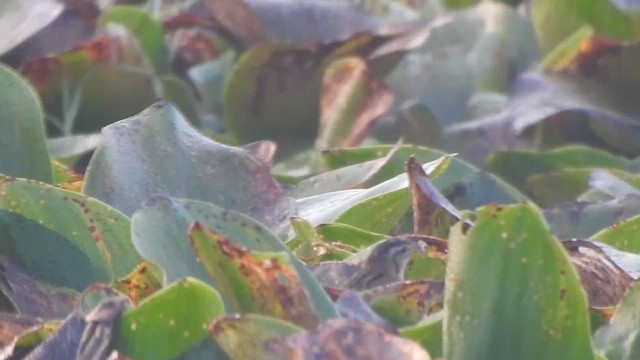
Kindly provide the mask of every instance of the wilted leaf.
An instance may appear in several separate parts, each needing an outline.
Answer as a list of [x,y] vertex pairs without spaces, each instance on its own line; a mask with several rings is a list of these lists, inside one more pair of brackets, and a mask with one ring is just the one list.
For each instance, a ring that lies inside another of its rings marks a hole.
[[240,314],[242,315],[229,316],[217,319],[214,321],[209,329],[211,336],[232,360],[239,360],[252,358],[259,354],[263,356],[268,348],[268,344],[275,339],[283,339],[287,336],[303,330],[303,329],[291,323],[278,319],[256,314]]
[[46,146],[42,106],[35,91],[17,73],[0,63],[0,88],[5,90],[0,93],[0,125],[2,129],[0,133],[0,174],[11,176],[29,178],[51,183],[52,179],[49,156]]
[[559,242],[550,235],[541,216],[529,205],[515,205],[507,207],[489,206],[477,209],[477,220],[465,237],[459,225],[449,239],[450,245],[447,269],[447,285],[445,297],[444,356],[448,359],[511,359],[566,358],[593,359],[593,353],[591,349],[587,303],[578,278]]
[[209,324],[216,318],[224,315],[224,306],[218,293],[212,288],[197,280],[190,278],[186,278],[167,287],[141,302],[137,308],[128,311],[122,316],[114,342],[115,348],[131,358],[140,359],[172,359],[198,343],[206,337]]
[[190,243],[197,257],[212,278],[224,299],[231,304],[236,311],[244,313],[258,313],[271,316],[295,323],[307,328],[317,325],[318,320],[307,297],[302,283],[296,271],[286,253],[270,252],[253,252],[237,245],[224,235],[210,231],[195,221],[189,228]]
[[121,213],[101,202],[81,194],[61,189],[34,181],[0,177],[0,214],[2,253],[11,259],[14,264],[36,278],[53,284],[80,290],[92,283],[99,281],[110,281],[127,274],[140,260],[130,241],[129,219]]
[[[4,298],[10,302],[17,312],[24,315],[46,319],[59,319],[64,317],[72,311],[78,294],[74,291],[70,289],[60,288],[36,281],[25,275],[17,268],[4,256],[0,256],[0,289]],[[3,311],[8,311],[8,309],[3,309]]]
[[375,121],[387,112],[393,103],[393,95],[384,84],[370,75],[366,62],[360,58],[354,57],[349,57],[332,62],[326,67],[323,77],[320,98],[320,114],[319,133],[315,145],[316,149],[322,150],[334,148],[351,147],[359,145],[369,133]]
[[588,296],[590,306],[595,307],[606,307],[615,306],[620,301],[633,280],[627,273],[608,257],[601,248],[587,241],[579,240],[570,240],[562,242],[579,274],[584,289]]
[[158,194],[207,201],[223,207],[245,213],[273,228],[278,228],[287,222],[294,209],[293,201],[285,195],[270,174],[270,168],[244,150],[219,144],[202,135],[189,125],[174,107],[166,103],[158,103],[137,116],[119,122],[103,129],[104,141],[93,156],[85,180],[84,192],[108,203],[128,214],[132,214],[146,198]]
[[[174,281],[187,276],[193,276],[205,282],[212,282],[211,278],[193,253],[188,240],[188,228],[191,223],[198,222],[221,234],[252,251],[265,252],[290,252],[285,245],[262,225],[241,214],[223,209],[207,203],[185,200],[170,199],[163,197],[154,197],[145,202],[132,218],[132,240],[138,250],[145,258],[163,268],[166,273],[166,281]],[[322,289],[301,262],[292,256],[291,260],[312,302],[315,314],[324,319],[335,316],[336,312],[327,296]]]
[[286,358],[323,360],[336,359],[385,360],[398,359],[429,360],[430,358],[426,351],[417,344],[413,342],[393,334],[386,332],[382,329],[372,324],[348,319],[335,319],[322,324],[316,329],[309,331],[301,332],[288,336],[285,340],[272,344],[267,351],[268,354],[286,356]]
[[412,197],[413,217],[413,233],[418,234],[429,235],[444,238],[448,237],[450,227],[462,220],[467,228],[473,224],[469,221],[463,219],[460,213],[435,187],[414,156],[411,156],[407,162],[407,173]]

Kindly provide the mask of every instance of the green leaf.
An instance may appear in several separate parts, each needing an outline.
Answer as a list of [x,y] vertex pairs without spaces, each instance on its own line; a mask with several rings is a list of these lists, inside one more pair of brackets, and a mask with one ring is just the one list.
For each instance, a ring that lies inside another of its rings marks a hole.
[[94,282],[109,282],[125,275],[135,267],[140,258],[130,242],[130,228],[129,219],[118,211],[99,201],[81,194],[61,189],[34,181],[0,177],[0,252],[10,258],[15,264],[34,277],[56,285],[64,286],[79,290]]
[[638,331],[638,322],[640,318],[640,284],[636,282],[625,295],[608,324],[597,331],[594,336],[594,345],[597,350],[609,360],[628,360],[637,359],[640,355],[640,334]]
[[590,240],[596,241],[608,244],[619,250],[633,253],[640,254],[640,242],[637,238],[637,235],[640,231],[640,216],[634,216],[609,227],[603,229],[592,236],[591,236]]
[[117,23],[126,27],[128,31],[136,37],[139,45],[149,60],[152,64],[156,74],[161,75],[168,73],[170,69],[164,43],[164,32],[160,23],[151,18],[146,12],[137,7],[120,5],[109,7],[106,11],[102,13],[98,23],[103,27],[110,23]]
[[2,89],[0,96],[0,174],[34,179],[51,183],[52,177],[49,155],[46,146],[42,107],[37,94],[25,80],[7,66],[0,64],[0,89]]
[[622,41],[632,41],[640,38],[640,16],[635,13],[623,12],[616,8],[611,0],[566,0],[560,3],[553,0],[534,0],[531,6],[531,17],[542,49],[547,52],[555,47],[584,25],[589,25],[595,30],[594,34]]
[[445,358],[453,360],[458,359],[594,359],[591,345],[587,302],[578,277],[561,245],[548,231],[541,216],[532,207],[523,204],[510,206],[487,206],[477,210],[477,221],[467,234],[463,235],[459,226],[450,239],[449,258],[447,268],[448,283],[445,296],[444,347]]
[[433,358],[442,357],[443,353],[443,326],[444,312],[440,311],[430,316],[421,323],[411,326],[398,329],[399,333],[404,337],[415,341],[428,351]]
[[269,166],[260,161],[243,149],[222,145],[211,140],[192,127],[174,107],[166,103],[158,103],[135,117],[123,120],[103,129],[104,141],[93,156],[85,178],[84,192],[108,203],[128,214],[133,213],[146,198],[159,194],[182,198],[203,200],[233,210],[245,213],[273,228],[287,225],[288,218],[294,211],[293,200],[285,196],[279,186],[271,176]]
[[290,335],[303,330],[303,329],[291,323],[278,319],[256,314],[243,314],[238,316],[226,317],[215,320],[210,329],[211,336],[226,353],[232,359],[240,360],[253,358],[259,354],[262,356],[270,341],[274,339],[283,339]]
[[[142,207],[132,216],[132,239],[135,246],[142,256],[163,268],[166,273],[166,280],[170,282],[186,276],[193,276],[203,281],[213,283],[210,277],[203,266],[198,260],[190,247],[187,233],[190,224],[196,221],[221,234],[252,251],[281,252],[291,253],[283,243],[265,227],[248,217],[236,212],[226,210],[207,203],[195,201],[171,199],[164,197],[153,197],[144,203]],[[322,319],[326,319],[337,315],[327,295],[303,264],[292,256],[293,263],[313,304],[316,314]]]
[[157,360],[172,359],[206,338],[208,326],[214,319],[224,315],[224,307],[220,296],[214,289],[195,279],[186,278],[158,292],[141,303],[137,308],[128,311],[122,316],[114,342],[117,349],[127,356],[137,359],[152,359]]

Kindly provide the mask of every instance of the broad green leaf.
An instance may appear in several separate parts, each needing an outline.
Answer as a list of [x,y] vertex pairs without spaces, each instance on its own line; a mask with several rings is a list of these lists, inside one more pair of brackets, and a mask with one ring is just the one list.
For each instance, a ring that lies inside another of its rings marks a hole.
[[266,252],[250,251],[233,243],[230,239],[219,233],[212,232],[199,223],[195,222],[189,227],[189,241],[197,258],[214,281],[223,298],[238,312],[245,313],[257,313],[274,317],[292,322],[307,328],[317,325],[318,319],[313,310],[304,290],[302,282],[287,254],[283,252]]
[[405,327],[398,329],[399,333],[404,337],[418,342],[422,347],[429,351],[430,355],[435,358],[443,356],[443,327],[444,311],[440,311],[430,316],[422,322],[412,326]]
[[264,357],[264,352],[270,342],[274,339],[283,339],[287,336],[303,330],[303,329],[291,323],[278,319],[256,314],[248,314],[229,317],[225,317],[215,320],[211,326],[210,331],[211,336],[232,360],[240,360],[253,358],[259,354]]
[[104,142],[98,148],[91,161],[86,176],[83,192],[106,202],[128,214],[133,213],[146,198],[157,194],[205,201],[250,215],[270,227],[275,228],[285,225],[294,210],[293,200],[285,196],[279,186],[271,176],[269,167],[242,149],[219,144],[201,134],[186,121],[177,109],[166,103],[158,103],[136,116],[116,123],[103,129]]
[[592,240],[608,244],[619,250],[640,254],[640,243],[636,234],[640,233],[640,216],[635,216],[619,222],[612,226],[602,229],[589,238]]
[[639,308],[640,310],[640,284],[636,282],[628,291],[613,315],[609,323],[597,331],[594,336],[594,345],[596,350],[610,360],[631,360],[640,357],[640,334],[638,331],[638,324],[640,317]]
[[541,48],[547,53],[583,26],[590,25],[598,35],[622,41],[632,41],[640,38],[640,17],[634,12],[624,12],[616,8],[611,0],[567,0],[559,2],[552,0],[534,0],[531,5],[531,16]]
[[164,33],[161,24],[153,19],[144,11],[137,7],[123,5],[110,7],[104,12],[101,15],[99,22],[102,27],[109,23],[116,23],[125,26],[136,38],[140,47],[143,51],[148,59],[153,65],[154,70],[156,74],[162,75],[170,71],[164,44]]
[[543,152],[537,152],[521,150],[495,152],[487,158],[486,165],[490,171],[508,181],[519,189],[524,189],[528,178],[533,175],[547,173],[566,169],[602,167],[624,169],[628,166],[629,161],[623,157],[617,156],[601,150],[584,146],[574,145]]
[[299,259],[307,264],[321,261],[342,260],[350,256],[353,252],[357,251],[355,247],[351,247],[341,242],[333,243],[329,241],[325,241],[320,233],[310,223],[303,219],[299,218],[291,218],[291,226],[296,236],[288,242],[287,245]]
[[578,277],[560,243],[550,235],[542,217],[535,209],[525,204],[509,206],[487,206],[477,210],[477,221],[465,236],[459,227],[449,240],[450,244],[447,271],[448,282],[445,296],[444,345],[444,356],[448,359],[572,359],[593,359],[586,299],[580,285]]
[[[473,208],[490,203],[509,203],[526,200],[525,196],[514,188],[495,176],[480,170],[460,159],[448,156],[448,165],[441,174],[433,179],[434,184],[458,209],[466,209]],[[367,184],[378,184],[382,181],[387,180],[399,174],[403,174],[405,170],[405,164],[410,155],[415,155],[420,164],[435,160],[447,155],[439,151],[422,147],[406,145],[399,148],[385,165]],[[390,144],[377,146],[352,149],[340,149],[323,152],[325,163],[332,169],[375,159],[385,155],[393,148]]]
[[11,176],[29,178],[51,183],[52,177],[49,156],[46,146],[42,107],[37,94],[25,80],[7,66],[0,64],[0,87],[2,91],[0,95],[0,140],[0,174]]
[[[391,234],[402,222],[402,220],[411,209],[411,197],[410,192],[405,188],[385,193],[381,195],[359,201],[335,218],[335,222],[345,224],[371,232],[385,234]],[[405,231],[400,230],[400,232],[407,232],[405,228]]]
[[214,289],[199,281],[191,278],[187,278],[169,286],[143,301],[137,308],[128,311],[122,316],[114,343],[115,348],[127,356],[137,359],[169,360],[174,358],[200,342],[207,336],[207,330],[209,325],[214,319],[224,315],[224,307],[220,296]]
[[[239,213],[220,208],[208,203],[195,201],[171,199],[164,197],[153,197],[144,203],[142,207],[132,216],[132,239],[136,248],[144,258],[163,268],[166,273],[166,281],[171,282],[186,276],[193,276],[203,281],[214,283],[191,249],[188,238],[188,229],[191,223],[198,222],[234,241],[235,245],[241,245],[252,251],[279,252],[291,253],[279,239],[265,227],[250,218]],[[323,320],[337,315],[335,309],[326,294],[302,263],[292,256],[293,264],[301,279],[317,315]]]
[[14,263],[30,275],[55,285],[64,286],[79,290],[94,282],[108,282],[124,276],[134,268],[140,259],[130,241],[130,220],[120,212],[97,200],[81,194],[57,188],[34,181],[0,177],[0,251]]

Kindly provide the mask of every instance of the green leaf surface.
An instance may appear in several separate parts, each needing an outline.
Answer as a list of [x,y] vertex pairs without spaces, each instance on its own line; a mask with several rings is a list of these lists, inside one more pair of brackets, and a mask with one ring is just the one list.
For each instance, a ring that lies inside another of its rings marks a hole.
[[226,317],[215,320],[210,329],[211,336],[226,353],[230,359],[237,360],[248,359],[254,357],[258,354],[264,355],[264,351],[268,348],[268,343],[274,339],[283,339],[292,334],[303,330],[303,329],[291,323],[278,319],[256,314],[249,313],[236,316]]
[[590,240],[596,241],[608,244],[619,250],[633,253],[640,254],[640,242],[636,234],[640,233],[640,216],[635,216],[603,229],[592,236],[591,236]]
[[0,251],[28,274],[52,284],[80,290],[94,282],[106,282],[114,280],[125,275],[134,268],[140,259],[130,241],[130,228],[129,219],[120,212],[97,200],[81,194],[57,188],[35,181],[0,177]]
[[[241,214],[223,209],[207,203],[195,201],[171,199],[164,197],[153,197],[144,203],[142,207],[132,216],[132,239],[135,246],[142,256],[163,268],[166,273],[166,281],[171,282],[186,276],[193,276],[203,281],[213,283],[210,277],[191,249],[188,238],[188,229],[191,223],[198,222],[234,241],[235,244],[243,246],[253,251],[270,251],[291,253],[281,241],[262,225]],[[336,312],[326,294],[302,263],[294,259],[293,263],[303,283],[318,316],[323,319],[335,316]]]
[[104,141],[92,158],[85,180],[83,192],[106,202],[128,214],[133,213],[146,198],[157,194],[205,201],[250,215],[270,227],[286,226],[294,207],[293,201],[284,195],[281,189],[271,176],[269,167],[242,149],[218,144],[196,131],[174,107],[166,103],[158,103],[136,116],[119,122],[103,129]]
[[398,329],[399,333],[404,337],[418,342],[422,347],[429,351],[429,354],[434,357],[442,357],[443,353],[443,326],[444,312],[440,311],[430,316],[422,322],[418,324]]
[[477,210],[477,221],[465,237],[458,226],[457,232],[450,237],[449,261],[447,267],[447,287],[445,296],[444,353],[446,359],[593,359],[586,299],[577,275],[561,245],[548,231],[541,216],[532,207],[523,204],[504,207],[498,206],[487,206]]
[[42,106],[36,93],[30,85],[15,72],[7,66],[0,64],[0,86],[3,90],[0,94],[0,143],[0,174],[17,177],[29,178],[51,183],[52,177],[49,155],[46,147],[43,114]]
[[160,291],[144,301],[136,308],[128,311],[122,316],[113,346],[128,356],[137,359],[152,359],[157,360],[172,359],[203,340],[207,335],[208,326],[214,319],[224,315],[224,306],[218,293],[211,287],[195,279],[186,278]]

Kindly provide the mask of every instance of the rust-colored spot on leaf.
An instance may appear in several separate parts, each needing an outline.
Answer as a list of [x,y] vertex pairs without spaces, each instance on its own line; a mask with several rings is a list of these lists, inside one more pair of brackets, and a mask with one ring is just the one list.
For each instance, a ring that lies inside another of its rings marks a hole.
[[118,280],[110,285],[112,288],[127,296],[134,304],[138,304],[141,301],[157,291],[162,287],[161,280],[157,277],[155,272],[149,270],[150,264],[145,261],[141,261],[131,273],[124,278]]

